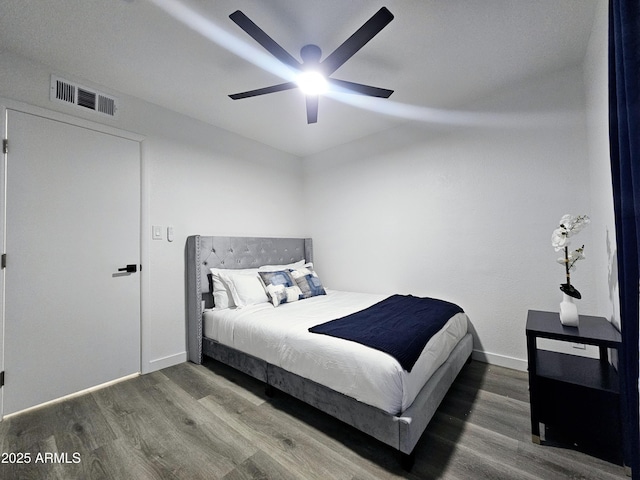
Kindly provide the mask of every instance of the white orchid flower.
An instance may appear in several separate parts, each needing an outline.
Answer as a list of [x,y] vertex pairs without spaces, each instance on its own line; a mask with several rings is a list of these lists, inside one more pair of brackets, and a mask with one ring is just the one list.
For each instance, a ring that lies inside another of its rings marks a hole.
[[590,218],[586,215],[581,215],[577,216],[566,214],[560,220],[560,227],[566,230],[568,236],[572,236],[578,233],[585,227],[590,223]]
[[575,263],[579,260],[585,259],[586,258],[584,254],[584,244],[583,246],[569,253],[567,261],[568,261],[570,271],[576,270],[575,269]]
[[553,231],[551,242],[556,251],[559,251],[570,245],[570,241],[567,232],[564,228],[560,227]]
[[559,225],[563,226],[568,230],[569,230],[574,221],[576,217],[572,215],[568,214],[566,214],[559,220]]

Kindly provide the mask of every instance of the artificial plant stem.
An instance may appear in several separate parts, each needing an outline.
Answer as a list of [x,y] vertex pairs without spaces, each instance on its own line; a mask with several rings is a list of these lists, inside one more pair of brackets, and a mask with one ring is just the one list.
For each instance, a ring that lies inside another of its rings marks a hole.
[[564,247],[565,255],[565,265],[566,273],[567,285],[570,285],[570,271],[568,253],[568,247],[566,246]]

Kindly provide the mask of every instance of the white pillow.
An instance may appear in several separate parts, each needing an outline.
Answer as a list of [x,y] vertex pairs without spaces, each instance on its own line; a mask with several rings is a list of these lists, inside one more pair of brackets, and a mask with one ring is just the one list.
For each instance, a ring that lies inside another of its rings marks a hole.
[[279,271],[291,269],[297,269],[305,267],[305,259],[300,260],[300,261],[285,265],[264,265],[259,267],[258,271],[266,272]]
[[253,274],[257,275],[258,268],[231,270],[227,269],[211,268],[210,271],[212,276],[214,305],[214,309],[224,309],[236,306],[231,293],[230,288],[223,280],[220,275],[230,271],[236,274]]
[[229,289],[231,296],[236,307],[242,307],[261,303],[265,303],[269,301],[263,285],[257,274],[257,273],[246,274],[238,273],[233,273],[228,271],[220,273],[220,277]]

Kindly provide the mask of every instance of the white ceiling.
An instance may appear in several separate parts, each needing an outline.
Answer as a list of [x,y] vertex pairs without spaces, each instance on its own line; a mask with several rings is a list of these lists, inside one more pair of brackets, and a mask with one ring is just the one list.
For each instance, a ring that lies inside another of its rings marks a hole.
[[[304,44],[315,43],[323,49],[323,59],[384,5],[395,15],[395,19],[332,76],[337,78],[396,90],[388,100],[349,95],[374,109],[405,104],[420,107],[451,108],[528,77],[582,63],[593,22],[595,0],[357,0],[181,0],[2,0],[0,7],[0,47],[52,67],[52,73],[68,72],[113,91],[129,94],[248,137],[301,157],[394,127],[407,119],[350,105],[333,98],[320,98],[318,124],[307,125],[304,98],[298,89],[235,101],[227,95],[285,81],[219,45],[221,35],[229,34],[234,45],[243,44],[267,58],[268,54],[227,17],[238,8],[297,59]],[[177,6],[182,15],[194,19],[197,31],[167,12]]]

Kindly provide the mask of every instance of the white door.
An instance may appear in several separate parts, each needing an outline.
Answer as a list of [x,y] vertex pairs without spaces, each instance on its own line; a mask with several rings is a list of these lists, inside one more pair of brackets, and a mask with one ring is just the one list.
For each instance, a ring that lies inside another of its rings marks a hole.
[[[132,140],[14,110],[7,110],[7,136],[8,140],[6,198],[6,236],[4,369],[6,373],[3,399],[5,415],[137,372],[140,368],[140,144]],[[129,264],[137,266],[137,273],[119,272]]]

